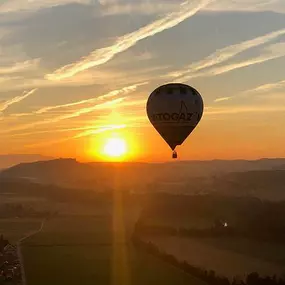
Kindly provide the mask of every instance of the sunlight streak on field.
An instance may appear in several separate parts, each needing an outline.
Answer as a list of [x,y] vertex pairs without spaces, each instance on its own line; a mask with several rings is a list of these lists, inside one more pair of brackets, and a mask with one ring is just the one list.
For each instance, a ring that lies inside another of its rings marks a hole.
[[128,265],[127,247],[126,232],[126,226],[124,220],[124,213],[122,197],[122,191],[120,183],[120,178],[118,174],[118,169],[115,169],[114,183],[113,200],[113,246],[112,269],[112,285],[130,285],[130,275]]

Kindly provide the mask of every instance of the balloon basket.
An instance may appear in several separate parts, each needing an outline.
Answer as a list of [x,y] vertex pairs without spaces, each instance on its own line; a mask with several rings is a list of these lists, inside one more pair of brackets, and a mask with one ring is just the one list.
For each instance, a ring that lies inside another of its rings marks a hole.
[[178,155],[176,151],[173,151],[172,156],[173,159],[177,159],[178,157]]

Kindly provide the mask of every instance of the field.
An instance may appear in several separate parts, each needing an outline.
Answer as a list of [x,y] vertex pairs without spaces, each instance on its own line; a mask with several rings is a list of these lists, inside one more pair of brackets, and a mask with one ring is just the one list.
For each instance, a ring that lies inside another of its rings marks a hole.
[[10,243],[15,243],[15,242],[29,233],[39,228],[41,223],[41,219],[30,219],[14,218],[10,218],[8,219],[0,219],[0,233],[4,235],[4,237],[8,239]]
[[25,241],[22,248],[24,259],[25,268],[28,285],[73,284],[80,284],[84,285],[93,284],[124,284],[128,285],[153,284],[174,284],[179,285],[185,284],[202,285],[204,283],[157,258],[142,251],[135,249],[129,241],[133,225],[133,216],[127,215],[122,219],[118,218],[123,216],[117,213],[114,220],[109,216],[102,217],[74,216],[59,217],[46,222],[43,231]]
[[244,239],[216,238],[190,238],[168,237],[147,237],[151,241],[164,251],[173,255],[180,260],[186,260],[189,264],[210,270],[214,270],[218,274],[231,278],[238,276],[243,279],[246,274],[253,272],[257,272],[262,275],[273,275],[284,276],[285,272],[285,247],[280,245],[275,245],[263,242],[261,243]]
[[186,228],[205,229],[210,227],[213,225],[213,221],[209,219],[203,218],[196,218],[198,217],[192,218],[191,216],[185,215],[178,215],[172,214],[174,215],[169,215],[167,218],[159,216],[152,215],[152,216],[148,218],[144,218],[143,223],[144,221],[144,225],[148,226],[157,227],[155,226],[162,227],[169,227],[178,229],[179,228]]

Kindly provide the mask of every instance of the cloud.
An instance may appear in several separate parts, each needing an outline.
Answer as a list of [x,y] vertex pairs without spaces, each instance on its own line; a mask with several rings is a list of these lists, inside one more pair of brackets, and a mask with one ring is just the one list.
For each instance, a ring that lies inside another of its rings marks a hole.
[[[50,87],[79,86],[85,86],[92,85],[97,83],[104,84],[107,79],[107,74],[94,73],[82,74],[76,76],[72,78],[67,78],[63,80],[59,81],[50,81],[44,78],[44,74],[42,70],[38,69],[37,73],[31,74],[24,74],[27,76],[16,77],[18,76],[9,77],[5,76],[4,84],[1,85],[1,90],[10,91],[14,90],[18,90],[37,87],[38,88]],[[112,77],[112,73],[110,73],[108,78]],[[1,77],[0,80],[1,83]]]
[[111,108],[125,100],[125,98],[118,98],[113,100],[105,102],[104,103],[89,107],[82,108],[74,112],[54,118],[53,118],[45,122],[48,123],[53,123],[58,122],[62,120],[68,119],[80,116],[94,111],[97,110],[109,108],[111,107]]
[[[36,131],[24,132],[20,133],[8,134],[10,138],[11,137],[16,137],[29,136],[41,134],[56,133],[62,133],[67,132],[80,131],[93,130],[97,128],[97,127],[93,125],[91,126],[78,127],[70,128],[58,128],[48,129]],[[97,121],[96,122],[97,124]]]
[[76,135],[71,137],[65,138],[49,141],[45,141],[45,142],[27,145],[26,144],[25,148],[32,148],[45,146],[52,145],[64,142],[70,140],[93,135],[109,131],[126,128],[126,125],[111,125],[109,126],[99,126],[95,129],[91,130],[86,130],[88,131],[81,132]]
[[[249,90],[246,90],[234,96],[221,98],[217,98],[217,99],[213,101],[216,103],[233,99],[233,98],[242,97],[255,94],[266,93],[272,92],[277,90],[285,88],[285,80],[283,80],[278,82],[272,83],[264,84]],[[279,95],[281,94],[275,94],[275,96],[277,95],[277,98],[281,97],[283,97]],[[273,95],[269,96],[272,97],[272,96]],[[285,99],[285,96],[283,96],[284,97]]]
[[133,32],[120,37],[117,40],[113,45],[95,50],[90,54],[79,61],[62,67],[53,73],[47,75],[46,78],[50,80],[60,80],[64,78],[71,77],[78,73],[93,67],[98,66],[104,64],[110,60],[116,55],[127,50],[133,46],[138,42],[142,40],[155,35],[161,32],[174,27],[195,14],[213,0],[195,0],[193,1],[186,1],[180,5],[178,11],[172,12],[161,18]]
[[3,13],[25,12],[33,12],[37,11],[41,9],[70,4],[73,3],[86,4],[84,5],[91,4],[93,0],[34,0],[30,1],[26,0],[6,0],[4,3],[0,4],[0,14]]
[[35,93],[36,89],[34,89],[28,92],[24,92],[24,94],[19,96],[17,96],[0,104],[0,112],[2,112],[12,105],[20,102],[25,99],[31,95]]
[[9,74],[23,72],[37,69],[40,61],[40,59],[34,59],[32,60],[28,60],[20,62],[16,62],[16,63],[6,67],[2,65],[0,68],[0,75],[3,74]]
[[[18,80],[22,77],[16,76],[1,76],[0,79],[0,83],[2,84],[1,89],[5,83],[17,80]],[[3,88],[2,91],[5,91],[5,88]]]
[[125,14],[129,15],[140,14],[149,15],[163,13],[168,13],[174,10],[176,7],[182,3],[177,0],[173,1],[158,1],[160,0],[152,1],[132,1],[125,2],[117,1],[100,1],[102,6],[102,15],[120,15]]
[[208,69],[206,69],[196,73],[189,74],[178,79],[178,81],[182,82],[186,82],[190,80],[191,79],[199,77],[209,77],[219,75],[238,69],[246,67],[253,65],[262,63],[285,56],[285,43],[280,43],[282,44],[275,44],[268,47],[263,51],[264,53],[257,57],[230,64],[215,67]]
[[[115,99],[98,104],[90,106],[77,109],[70,112],[69,113],[54,117],[45,119],[31,123],[20,126],[19,126],[0,132],[2,134],[18,131],[24,130],[38,126],[46,125],[47,124],[60,122],[60,121],[69,119],[81,116],[82,115],[90,113],[97,110],[111,109],[117,106],[125,100],[126,100],[126,97],[121,97],[116,99]],[[126,95],[136,90],[137,87],[128,87],[130,88],[124,87],[126,88],[118,89],[120,95]],[[120,105],[123,106],[131,106],[135,105],[136,101],[135,103],[131,102],[125,102],[127,103]],[[107,96],[105,99],[112,93],[110,92],[100,97]],[[114,94],[117,93],[114,89]],[[36,115],[33,113],[29,114],[32,115]],[[23,116],[28,115],[26,114],[22,114]],[[63,107],[61,106],[63,105],[59,105],[62,107],[57,107],[59,108]],[[94,102],[90,103],[94,104]]]
[[[110,69],[106,70],[102,69],[94,70],[87,70],[75,75],[75,76],[55,81],[48,80],[44,78],[45,72],[39,68],[34,72],[29,72],[26,70],[24,76],[8,76],[0,77],[1,90],[5,91],[18,90],[32,88],[59,87],[82,86],[98,85],[114,87],[127,85],[149,81],[157,71],[161,71],[169,68],[169,66],[147,66],[147,67],[139,65],[135,70],[126,68],[127,69],[122,69],[122,65],[127,64],[124,61],[120,66],[115,65]],[[138,60],[149,58],[151,57],[148,53],[143,53],[138,56]],[[118,73],[118,68],[120,69]]]
[[[0,27],[0,40],[4,39],[3,38],[11,33],[11,30],[6,27],[4,27],[6,28]],[[0,49],[0,54],[1,52],[1,47]]]
[[203,113],[207,116],[208,115],[226,115],[231,114],[250,113],[256,113],[275,112],[281,112],[285,111],[285,106],[256,106],[250,107],[244,106],[246,107],[233,107],[217,108],[213,107],[208,110],[207,110]]
[[230,97],[222,97],[215,99],[214,102],[218,102],[227,101],[232,98]]
[[102,126],[97,129],[89,130],[82,132],[72,137],[72,139],[75,139],[92,135],[108,131],[113,130],[125,128],[128,127],[124,124],[120,125],[118,125],[104,126],[102,128]]
[[111,124],[113,127],[115,123],[126,126],[131,124],[134,125],[133,122],[137,123],[140,122],[146,122],[148,118],[144,115],[137,115],[137,111],[136,113],[132,114],[132,116],[126,116],[126,114],[125,113],[123,117],[120,116],[117,120],[116,118],[113,119],[110,114],[106,115],[96,116],[96,120],[94,124],[94,120],[88,121],[83,121],[82,124],[85,127],[68,127],[64,126],[56,128],[51,128],[35,130],[26,132],[22,132],[10,134],[6,134],[11,138],[12,137],[22,137],[27,136],[31,137],[31,136],[40,134],[59,133],[69,132],[82,131],[90,131],[105,127],[110,127]]
[[220,64],[232,58],[241,53],[250,49],[267,43],[285,34],[285,29],[280,29],[282,30],[275,31],[265,35],[246,41],[220,49],[215,52],[206,58],[192,64],[182,70],[169,73],[169,76],[175,78],[187,75],[189,76],[196,73],[201,70],[207,68]]
[[283,80],[278,82],[272,83],[264,84],[253,89],[248,90],[243,92],[243,94],[261,93],[272,91],[279,89],[285,88],[285,80]]
[[[29,58],[25,52],[23,46],[18,44],[10,44],[5,43],[0,46],[0,73],[1,91],[35,88],[35,85],[26,84],[26,82],[30,80],[30,76],[39,76],[41,72],[39,68],[41,60],[40,58]],[[21,88],[17,88],[18,82],[25,82]],[[12,88],[5,88],[9,86]]]
[[[181,3],[181,0],[158,0],[154,1],[146,0],[104,0],[99,0],[99,2],[102,6],[102,13],[106,15],[123,14],[131,13],[134,14],[144,14],[148,15],[151,14],[163,13],[168,12],[172,10]],[[235,11],[255,12],[266,11],[272,11],[280,13],[285,13],[285,7],[284,0],[218,0],[202,9],[208,12]]]
[[223,0],[220,0],[216,1],[204,9],[207,11],[217,12],[222,11],[245,11],[252,12],[271,11],[279,13],[285,13],[285,5],[284,0],[239,0],[235,1]]
[[114,107],[117,103],[121,102],[125,99],[123,98],[119,98],[114,100],[100,104],[91,107],[83,108],[80,109],[71,113],[50,118],[39,121],[34,122],[19,126],[5,130],[0,132],[1,136],[3,134],[7,134],[12,132],[25,130],[36,127],[59,122],[63,120],[74,118],[79,116],[85,114],[98,110],[109,109]]
[[53,106],[44,107],[34,112],[36,114],[42,114],[52,110],[69,107],[76,106],[83,104],[90,103],[88,104],[94,103],[98,101],[105,100],[114,97],[118,95],[126,94],[134,91],[140,86],[147,84],[147,82],[143,82],[143,83],[136,84],[124,87],[120,89],[111,91],[103,95],[99,96],[98,97],[84,100],[82,100],[70,103]]

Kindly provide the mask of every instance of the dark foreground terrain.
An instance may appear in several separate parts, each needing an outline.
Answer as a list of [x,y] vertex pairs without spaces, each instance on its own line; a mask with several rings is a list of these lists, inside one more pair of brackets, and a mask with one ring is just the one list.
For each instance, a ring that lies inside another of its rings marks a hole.
[[[75,161],[61,160],[20,165],[2,172],[0,176],[0,233],[6,236],[15,246],[20,239],[27,284],[140,284],[229,284],[238,280],[236,284],[258,285],[263,284],[284,284],[279,280],[285,274],[285,206],[284,197],[285,174],[279,165],[280,161],[234,162],[235,169],[242,164],[262,168],[254,170],[237,172],[223,171],[225,162],[213,162],[215,167],[219,166],[219,174],[213,174],[213,168],[208,167],[207,176],[188,175],[191,168],[179,175],[169,175],[172,166],[163,165],[163,169],[156,172],[157,166],[144,164],[126,165],[104,165],[102,169],[96,164],[79,164]],[[74,182],[73,188],[68,186]]]

